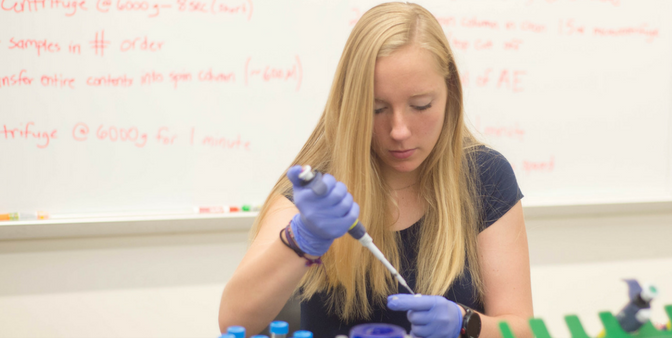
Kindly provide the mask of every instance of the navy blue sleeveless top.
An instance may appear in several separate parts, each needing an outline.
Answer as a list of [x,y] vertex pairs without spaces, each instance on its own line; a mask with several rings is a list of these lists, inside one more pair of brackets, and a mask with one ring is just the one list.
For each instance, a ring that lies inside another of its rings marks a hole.
[[[514,173],[510,164],[499,152],[484,147],[477,153],[476,162],[479,167],[479,174],[481,181],[482,215],[483,220],[480,231],[482,231],[494,223],[514,206],[523,196],[518,186]],[[327,306],[328,295],[324,293],[317,293],[307,301],[301,303],[301,329],[313,332],[314,336],[320,338],[331,338],[339,334],[348,335],[350,328],[356,325],[366,323],[388,323],[398,325],[410,332],[411,326],[407,319],[405,311],[391,311],[384,306],[377,306],[371,301],[373,309],[371,318],[355,320],[347,323],[342,322],[337,315],[328,311]],[[418,253],[417,244],[419,237],[419,230],[422,226],[423,220],[421,219],[410,227],[399,232],[401,240],[400,255],[402,261],[400,273],[412,289],[416,287],[415,272],[416,258]],[[483,305],[476,299],[471,277],[466,267],[464,273],[453,284],[444,296],[449,300],[463,304],[483,313]],[[400,284],[398,289],[400,293],[408,293]]]

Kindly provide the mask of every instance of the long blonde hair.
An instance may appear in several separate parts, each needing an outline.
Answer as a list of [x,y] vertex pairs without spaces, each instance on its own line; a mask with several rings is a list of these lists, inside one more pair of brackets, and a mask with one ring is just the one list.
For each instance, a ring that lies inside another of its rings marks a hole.
[[[435,147],[420,167],[420,195],[427,207],[420,235],[417,262],[416,292],[442,296],[465,269],[465,257],[469,262],[468,268],[478,297],[482,296],[483,290],[479,269],[476,241],[480,222],[477,173],[474,158],[478,143],[464,125],[463,116],[462,89],[452,52],[441,26],[427,10],[415,4],[401,3],[387,3],[375,7],[366,12],[352,30],[341,57],[324,111],[315,129],[292,164],[309,164],[319,171],[328,172],[347,186],[361,210],[359,218],[377,245],[398,269],[400,265],[398,233],[388,230],[394,220],[388,202],[392,200],[391,190],[380,176],[379,161],[371,149],[372,139],[374,96],[374,70],[377,58],[389,55],[403,46],[415,44],[431,52],[437,61],[438,68],[446,80],[448,95],[443,128]],[[302,299],[308,299],[317,292],[326,292],[330,295],[329,308],[346,321],[358,318],[369,318],[372,309],[368,299],[382,305],[387,295],[398,292],[397,285],[385,268],[355,240],[347,235],[334,241],[328,252],[322,258],[324,264],[311,268],[300,283]],[[272,201],[291,192],[291,183],[283,174],[277,182],[255,222],[251,231],[251,238],[255,237]],[[367,285],[371,293],[367,296]]]

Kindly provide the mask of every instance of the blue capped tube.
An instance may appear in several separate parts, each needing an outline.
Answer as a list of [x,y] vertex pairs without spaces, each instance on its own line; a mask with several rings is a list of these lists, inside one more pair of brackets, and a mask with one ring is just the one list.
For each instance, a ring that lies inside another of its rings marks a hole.
[[270,338],[286,338],[287,335],[289,331],[289,326],[287,322],[283,321],[273,321],[270,325],[269,330],[270,334]]
[[227,328],[227,334],[234,334],[232,335],[236,338],[245,338],[246,332],[245,328],[241,326],[231,326]]
[[294,338],[313,338],[313,336],[312,332],[303,330],[299,330],[301,331],[295,331],[293,337]]

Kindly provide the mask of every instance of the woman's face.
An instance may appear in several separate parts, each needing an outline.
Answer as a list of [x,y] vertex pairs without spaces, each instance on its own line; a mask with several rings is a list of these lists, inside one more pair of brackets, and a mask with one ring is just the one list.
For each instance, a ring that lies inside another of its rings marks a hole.
[[373,133],[373,150],[382,161],[382,170],[389,172],[405,173],[415,171],[428,156],[434,147],[440,135],[444,121],[447,96],[447,87],[444,78],[438,71],[435,59],[429,51],[412,45],[402,48],[385,57],[381,57],[376,61],[374,81],[375,111]]

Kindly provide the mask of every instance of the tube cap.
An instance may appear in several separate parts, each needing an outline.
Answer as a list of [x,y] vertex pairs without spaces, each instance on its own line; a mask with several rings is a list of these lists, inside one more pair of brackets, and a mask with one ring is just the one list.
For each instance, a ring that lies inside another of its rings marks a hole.
[[273,321],[270,325],[269,332],[273,334],[287,334],[289,331],[289,326],[287,322],[283,321]]
[[649,283],[645,283],[642,288],[642,291],[640,295],[643,300],[648,302],[655,298],[658,294],[658,292],[657,288],[653,285]]
[[312,332],[303,330],[298,331],[294,332],[294,338],[313,338],[313,336]]
[[232,334],[233,334],[235,338],[245,338],[245,335],[246,331],[244,327],[240,326],[231,326],[227,328],[227,333]]

